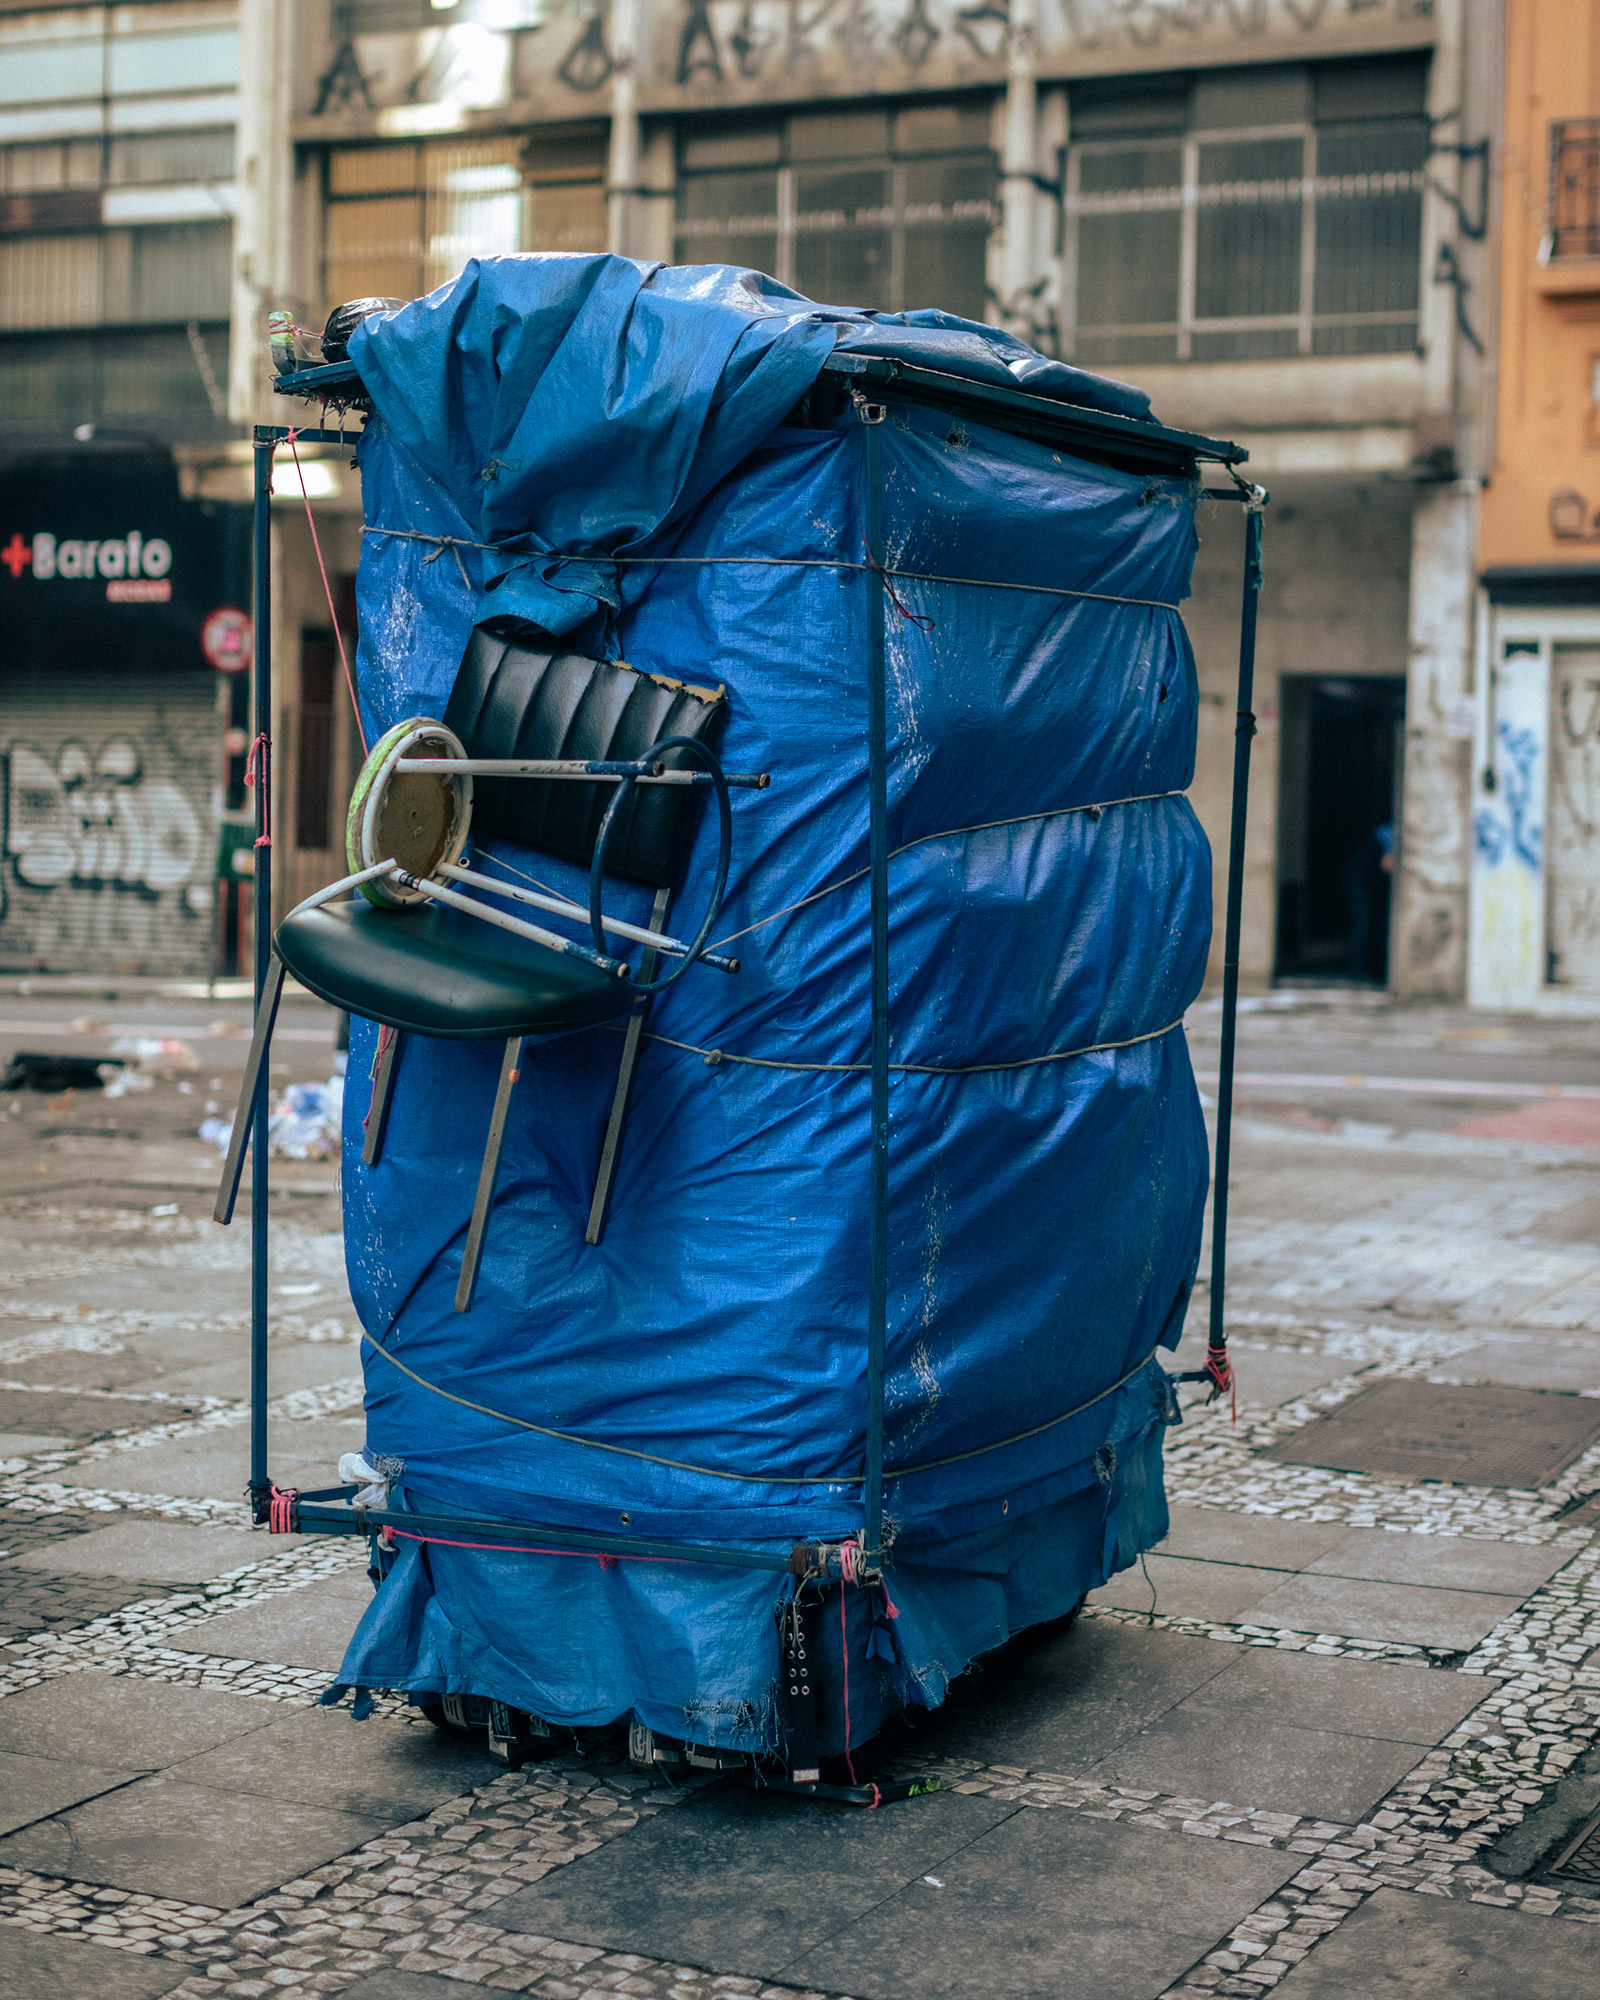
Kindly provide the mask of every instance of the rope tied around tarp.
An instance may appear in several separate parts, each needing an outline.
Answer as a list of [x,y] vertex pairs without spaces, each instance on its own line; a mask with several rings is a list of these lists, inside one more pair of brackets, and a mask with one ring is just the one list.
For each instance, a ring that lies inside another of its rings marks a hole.
[[[605,563],[618,567],[722,567],[741,566],[809,568],[880,575],[881,579],[1011,591],[1179,613],[1181,607],[1176,602],[1138,598],[1065,586],[1024,583],[920,571],[868,561],[831,558],[764,555],[736,556],[631,556],[604,554],[591,557],[563,556],[553,550],[547,553],[563,561]],[[502,557],[516,557],[521,553],[501,545],[407,529],[363,525],[361,535],[405,539],[436,545],[436,554],[423,560],[432,562],[446,550],[474,549]],[[902,608],[902,614],[916,622],[921,617]],[[465,567],[457,553],[457,560],[466,581]]]
[[[862,1476],[801,1476],[739,1472],[675,1460],[635,1448],[569,1433],[506,1413],[458,1395],[420,1376],[362,1327],[360,1337],[377,1354],[422,1389],[456,1405],[508,1425],[564,1443],[580,1446],[696,1475],[754,1485],[861,1487]],[[1032,1439],[1085,1413],[1139,1376],[1154,1358],[1159,1346],[1155,1346],[1116,1380],[1073,1409],[1009,1437],[939,1459],[885,1469],[885,1479],[891,1481],[939,1469]],[[889,1616],[898,1617],[898,1611],[889,1604]]]

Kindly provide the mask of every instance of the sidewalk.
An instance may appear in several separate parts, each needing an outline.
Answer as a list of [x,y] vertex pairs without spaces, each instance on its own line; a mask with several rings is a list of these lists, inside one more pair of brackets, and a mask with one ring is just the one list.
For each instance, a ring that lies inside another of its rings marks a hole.
[[[921,1724],[900,1763],[940,1777],[940,1791],[875,1813],[750,1794],[712,1775],[653,1785],[616,1753],[561,1755],[507,1774],[471,1738],[438,1733],[386,1696],[366,1724],[317,1706],[367,1594],[362,1555],[330,1541],[286,1545],[244,1525],[247,1231],[208,1222],[215,1154],[190,1135],[197,1106],[173,1081],[117,1105],[18,1109],[0,1173],[0,1831],[0,1984],[8,1998],[448,2000],[465,1983],[565,2000],[621,1992],[672,2000],[808,1993],[876,2000],[1150,2000],[1277,1993],[1285,2000],[1570,2000],[1598,1984],[1600,1848],[1552,1873],[1600,1797],[1600,1027],[1391,1006],[1367,995],[1265,996],[1242,1017],[1227,1318],[1239,1375],[1238,1421],[1193,1393],[1167,1451],[1173,1530],[1162,1549],[1093,1597],[1073,1629],[1012,1647]],[[332,1165],[274,1165],[273,1441],[276,1476],[315,1485],[363,1435],[356,1323],[344,1285]],[[1215,1072],[1218,1014],[1203,1003],[1189,1024],[1197,1072]],[[1197,1365],[1208,1299],[1204,1264],[1179,1365]]]

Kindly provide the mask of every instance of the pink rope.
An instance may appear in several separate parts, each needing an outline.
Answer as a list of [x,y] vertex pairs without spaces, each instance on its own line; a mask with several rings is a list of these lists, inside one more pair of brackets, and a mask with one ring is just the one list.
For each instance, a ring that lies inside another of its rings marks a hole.
[[255,849],[272,848],[270,825],[271,798],[269,765],[271,742],[264,732],[257,735],[250,746],[245,769],[244,780],[246,787],[260,788],[260,812],[262,831],[254,843]]
[[295,429],[289,428],[287,436],[301,485],[303,501],[336,640],[358,732],[364,755],[368,749],[352,672],[334,601],[301,463],[298,457]]

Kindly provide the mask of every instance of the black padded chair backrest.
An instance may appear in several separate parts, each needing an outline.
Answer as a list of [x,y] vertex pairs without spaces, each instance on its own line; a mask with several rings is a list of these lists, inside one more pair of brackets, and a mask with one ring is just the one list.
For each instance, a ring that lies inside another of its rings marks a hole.
[[[473,758],[632,759],[662,738],[676,734],[710,742],[727,713],[722,690],[699,689],[584,656],[535,652],[478,627],[469,642],[443,719]],[[473,827],[587,866],[613,786],[607,783],[481,778],[474,779]],[[705,787],[637,786],[607,849],[607,874],[656,888],[676,885],[702,807]],[[674,768],[693,765],[691,754],[676,750],[662,760]]]

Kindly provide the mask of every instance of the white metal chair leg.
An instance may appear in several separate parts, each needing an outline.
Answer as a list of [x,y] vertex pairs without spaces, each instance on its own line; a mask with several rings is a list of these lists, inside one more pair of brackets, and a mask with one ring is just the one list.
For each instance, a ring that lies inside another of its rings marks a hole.
[[265,983],[255,1019],[255,1025],[214,1212],[214,1221],[226,1225],[232,1220],[259,1091],[264,1086],[268,1052],[285,976],[284,967],[275,950],[269,954]]
[[454,1303],[455,1311],[465,1313],[472,1308],[483,1244],[492,1207],[494,1188],[513,1088],[519,1076],[523,1037],[513,1037],[507,1041]]
[[373,1080],[373,1090],[365,1128],[362,1157],[364,1165],[375,1166],[381,1159],[392,1096],[393,1080],[403,1038],[401,1030],[389,1030],[387,1041],[381,1041],[384,1031],[380,1029],[381,1047]]

